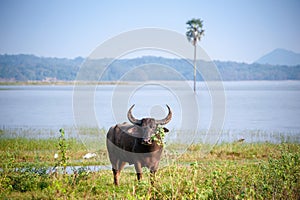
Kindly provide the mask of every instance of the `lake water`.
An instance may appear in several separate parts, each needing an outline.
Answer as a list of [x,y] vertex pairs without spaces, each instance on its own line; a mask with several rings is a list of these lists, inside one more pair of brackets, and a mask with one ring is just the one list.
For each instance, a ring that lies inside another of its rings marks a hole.
[[[182,94],[169,88],[158,84],[122,85],[100,85],[94,88],[91,103],[91,108],[79,107],[73,103],[81,96],[74,94],[74,86],[0,86],[0,129],[32,129],[57,130],[62,127],[76,127],[83,125],[107,129],[114,124],[126,121],[126,111],[132,104],[136,105],[133,111],[134,116],[138,118],[149,116],[162,119],[167,113],[166,104],[170,105],[173,113],[173,120],[166,126],[171,130],[177,130],[187,126],[191,123],[199,131],[205,131],[209,129],[212,123],[213,112],[218,109],[224,109],[224,116],[217,120],[222,120],[222,132],[227,134],[222,136],[222,140],[226,141],[226,137],[230,136],[232,140],[247,137],[246,133],[256,134],[267,133],[267,137],[273,137],[275,133],[293,137],[298,143],[300,130],[300,81],[248,81],[244,82],[224,82],[224,91],[216,91],[224,94],[224,108],[214,107],[213,102],[218,102],[218,99],[213,99],[212,92],[204,82],[197,83],[197,94],[193,97],[181,90]],[[196,100],[195,104],[187,105],[185,102],[192,98]],[[187,117],[188,125],[183,125]],[[85,116],[87,110],[92,111]],[[273,140],[270,138],[264,138],[264,140]],[[80,116],[76,117],[78,111]]]

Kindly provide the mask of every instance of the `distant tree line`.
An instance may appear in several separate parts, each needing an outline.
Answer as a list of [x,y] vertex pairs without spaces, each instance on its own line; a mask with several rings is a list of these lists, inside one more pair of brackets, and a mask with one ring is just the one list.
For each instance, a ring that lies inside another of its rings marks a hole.
[[59,80],[65,80],[67,81],[76,79],[75,78],[80,65],[84,58],[69,59],[61,58],[51,58],[39,57],[32,55],[25,55],[21,54],[19,55],[0,55],[0,79],[6,81],[4,80],[19,81],[31,81],[29,80],[39,81],[46,80],[51,78]]
[[[69,81],[76,80],[78,71],[82,65],[86,67],[86,76],[89,80],[112,81],[122,80],[127,81],[164,80],[193,80],[193,61],[191,60],[147,56],[138,58],[114,60],[110,59],[104,59],[88,61],[80,57],[74,59],[38,57],[33,55],[0,55],[0,81],[43,81],[52,80]],[[197,66],[201,69],[209,69],[216,65],[221,77],[225,81],[248,80],[300,80],[300,65],[294,66],[284,66],[261,64],[254,63],[252,64],[232,62],[223,62],[219,61],[211,62],[201,61],[197,60]],[[203,81],[202,75],[198,70],[197,81]],[[99,71],[104,72],[98,77],[92,77],[98,75]],[[213,80],[213,75],[208,79]]]

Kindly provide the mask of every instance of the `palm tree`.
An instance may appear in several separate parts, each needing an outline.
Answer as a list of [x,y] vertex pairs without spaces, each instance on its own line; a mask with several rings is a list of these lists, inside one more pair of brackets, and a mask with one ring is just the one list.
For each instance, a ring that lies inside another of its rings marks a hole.
[[204,34],[203,24],[202,23],[204,22],[200,19],[196,19],[194,18],[186,22],[187,26],[187,30],[186,34],[188,41],[192,43],[194,47],[194,92],[196,92],[196,50],[197,42],[201,40],[201,38]]

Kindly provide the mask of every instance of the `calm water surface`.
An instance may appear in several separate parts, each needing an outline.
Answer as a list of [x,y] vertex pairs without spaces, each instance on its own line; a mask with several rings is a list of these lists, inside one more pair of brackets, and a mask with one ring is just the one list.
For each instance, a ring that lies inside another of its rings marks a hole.
[[[275,132],[279,133],[294,134],[300,133],[300,81],[252,81],[250,82],[224,82],[226,101],[223,131],[229,134],[254,131],[258,130],[271,133]],[[55,130],[61,127],[72,127],[76,126],[73,111],[73,86],[0,86],[0,129],[18,128],[18,127]],[[166,114],[165,104],[170,105],[174,114],[172,122],[168,124],[168,128],[173,130],[180,129],[182,118],[182,103],[177,94],[163,87],[150,85],[139,89],[133,92],[125,104],[127,108],[133,104],[137,104],[133,114],[137,117],[152,116],[157,118],[162,117]],[[107,129],[117,122],[119,123],[126,119],[126,112],[122,117],[116,116],[115,111],[112,109],[117,107],[118,103],[112,103],[121,95],[115,95],[115,85],[103,85],[96,88],[94,96],[94,114],[96,117],[98,127]],[[206,130],[209,128],[213,111],[211,95],[204,83],[198,83],[198,89],[197,98],[198,110],[199,130]]]

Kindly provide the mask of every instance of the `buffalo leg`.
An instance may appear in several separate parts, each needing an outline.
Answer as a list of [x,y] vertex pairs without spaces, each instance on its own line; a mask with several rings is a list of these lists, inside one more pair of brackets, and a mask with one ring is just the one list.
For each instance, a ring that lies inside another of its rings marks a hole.
[[117,165],[117,169],[114,168],[112,169],[114,178],[114,183],[115,185],[119,185],[119,178],[121,170],[123,169],[126,163],[124,162],[119,162]]
[[150,173],[150,180],[152,187],[154,184],[156,171],[157,170],[153,171],[151,170]]
[[137,178],[139,182],[142,178],[142,173],[137,173]]
[[140,163],[136,163],[134,164],[135,168],[138,181],[140,181],[142,178],[142,168]]
[[119,179],[120,171],[115,169],[112,169],[114,178],[114,183],[115,185],[119,185]]

